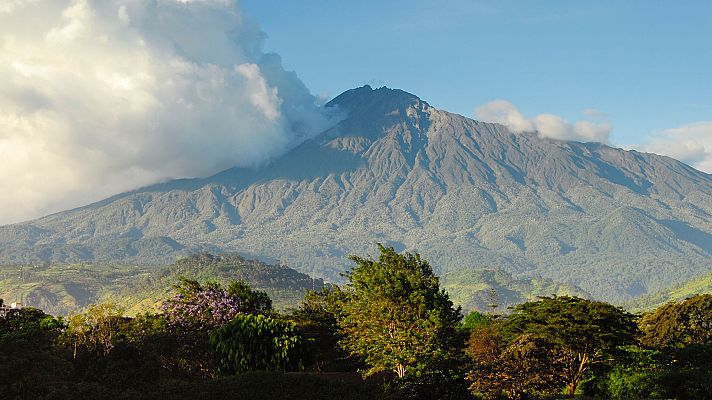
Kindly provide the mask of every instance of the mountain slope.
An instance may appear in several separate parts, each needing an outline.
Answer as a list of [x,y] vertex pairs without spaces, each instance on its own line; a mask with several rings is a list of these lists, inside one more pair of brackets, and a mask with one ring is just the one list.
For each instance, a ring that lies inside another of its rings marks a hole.
[[282,260],[308,274],[339,280],[339,273],[350,266],[346,255],[372,253],[375,240],[422,253],[441,273],[474,268],[500,268],[518,277],[536,276],[579,287],[597,298],[617,302],[658,290],[711,270],[712,250],[712,177],[670,158],[613,148],[600,144],[544,140],[534,133],[514,134],[502,125],[479,122],[434,108],[413,95],[399,90],[364,87],[347,91],[326,105],[339,108],[346,117],[339,123],[261,169],[231,169],[209,178],[172,181],[119,195],[98,203],[22,224],[0,227],[0,262],[119,260],[141,263],[171,261],[176,255],[199,251],[236,251],[251,256]]

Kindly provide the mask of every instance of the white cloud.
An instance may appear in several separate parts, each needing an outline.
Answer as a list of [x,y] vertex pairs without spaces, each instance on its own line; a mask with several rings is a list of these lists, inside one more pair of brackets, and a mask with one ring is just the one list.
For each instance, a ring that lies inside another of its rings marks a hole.
[[[507,126],[513,131],[519,133],[536,131],[542,137],[563,140],[571,140],[587,142],[598,142],[607,143],[611,129],[610,123],[602,122],[594,122],[583,120],[571,123],[559,116],[551,114],[542,114],[530,119],[526,118],[513,103],[503,100],[496,100],[487,103],[475,109],[475,117],[482,121],[499,123]],[[597,110],[587,109],[583,111],[584,115],[598,119],[602,119],[604,114]]]
[[500,123],[507,126],[512,130],[518,132],[535,131],[535,126],[533,122],[525,118],[517,108],[510,102],[503,100],[494,100],[476,108],[475,113],[476,118],[483,121]]
[[676,128],[668,129],[664,130],[653,135],[646,144],[633,147],[643,151],[666,155],[684,162],[702,171],[712,173],[712,121],[702,121],[684,125]]
[[0,223],[9,223],[97,200],[111,194],[172,177],[205,176],[228,167],[256,165],[282,153],[330,124],[309,91],[293,72],[284,71],[279,56],[262,52],[263,32],[245,17],[233,0],[5,0],[0,7],[0,120]]

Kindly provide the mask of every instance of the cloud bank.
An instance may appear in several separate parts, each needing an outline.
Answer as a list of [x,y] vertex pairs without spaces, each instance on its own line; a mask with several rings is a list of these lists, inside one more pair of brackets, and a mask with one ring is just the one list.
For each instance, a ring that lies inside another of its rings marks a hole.
[[[537,131],[540,137],[562,140],[571,140],[585,142],[595,142],[608,143],[611,130],[610,124],[603,122],[594,122],[587,120],[582,120],[571,123],[559,116],[551,114],[544,114],[538,115],[533,118],[527,118],[510,102],[503,100],[495,100],[475,108],[475,118],[482,121],[499,123],[507,126],[516,133]],[[581,113],[590,118],[597,120],[606,119],[606,115],[595,109],[586,109]]]
[[708,173],[712,173],[712,121],[701,121],[662,131],[653,135],[647,143],[643,145],[633,147],[639,150],[649,152],[666,155],[684,162],[692,166],[697,169]]
[[234,0],[7,0],[0,3],[0,158],[0,224],[13,222],[87,203],[126,190],[172,177],[205,176],[229,167],[256,165],[282,153],[330,124],[314,97],[296,75],[283,69],[279,55],[263,53],[264,33],[245,16]]

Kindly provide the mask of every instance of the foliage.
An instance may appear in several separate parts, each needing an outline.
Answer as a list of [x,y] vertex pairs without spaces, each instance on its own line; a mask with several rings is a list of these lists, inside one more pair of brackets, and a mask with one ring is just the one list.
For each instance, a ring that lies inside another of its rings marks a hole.
[[227,291],[231,297],[240,299],[241,305],[243,312],[254,314],[263,314],[272,311],[272,301],[265,291],[254,290],[245,282],[241,280],[236,281],[231,281],[228,286]]
[[547,340],[534,334],[521,334],[495,357],[480,360],[467,378],[472,381],[470,389],[477,396],[487,398],[497,398],[503,394],[511,399],[519,399],[540,396],[548,396],[558,393],[565,382],[559,371],[563,366],[563,360],[561,352]]
[[358,265],[348,273],[348,301],[344,303],[343,312],[338,321],[343,335],[342,344],[351,354],[362,357],[368,366],[367,375],[382,371],[394,371],[402,378],[407,372],[423,370],[444,362],[454,355],[456,339],[455,325],[461,319],[460,310],[454,308],[446,293],[439,288],[438,278],[433,274],[431,266],[416,253],[398,254],[392,247],[385,247],[379,244],[380,255],[378,260],[354,256],[350,258]]
[[0,316],[0,398],[6,399],[17,398],[39,398],[45,395],[50,387],[60,382],[68,377],[68,363],[62,356],[61,352],[54,347],[54,343],[65,327],[64,321],[60,318],[55,318],[35,308],[11,309],[6,316]]
[[71,316],[68,320],[68,329],[66,334],[73,346],[73,355],[76,359],[79,347],[83,347],[90,351],[94,351],[107,356],[113,348],[117,339],[115,336],[119,331],[118,327],[123,321],[123,314],[124,310],[112,303],[101,303],[89,307],[86,313]]
[[[517,307],[511,315],[495,319],[475,312],[458,324],[459,315],[433,275],[430,266],[415,254],[401,254],[382,246],[379,261],[353,257],[357,264],[349,276],[350,285],[308,292],[298,309],[286,316],[271,309],[269,296],[240,281],[225,286],[183,279],[175,289],[179,293],[166,301],[168,311],[164,314],[143,313],[129,318],[117,304],[101,303],[67,319],[55,318],[35,308],[12,309],[0,317],[0,398],[82,399],[171,399],[239,397],[312,399],[344,397],[358,399],[465,399],[473,396],[485,398],[555,398],[566,385],[570,394],[578,387],[586,397],[622,399],[665,398],[712,399],[712,346],[709,335],[710,295],[696,296],[682,302],[668,304],[640,318],[640,343],[634,342],[635,317],[611,305],[572,297],[547,297]],[[367,369],[370,376],[365,382],[357,369]],[[252,373],[256,370],[300,372],[292,373]],[[392,381],[391,369],[403,376]],[[319,374],[301,372],[307,366]],[[461,357],[463,347],[471,359]],[[373,382],[380,379],[388,390]],[[470,333],[466,343],[463,332]]]
[[465,332],[469,332],[476,328],[488,325],[492,323],[494,319],[490,316],[476,311],[472,311],[463,318],[463,319],[458,325],[458,329]]
[[636,346],[626,346],[621,349],[623,352],[618,363],[601,368],[593,379],[586,383],[586,393],[609,399],[639,399],[662,398],[666,397],[661,386],[660,381],[663,369],[662,355],[657,351],[642,349]]
[[664,389],[665,398],[704,399],[712,399],[712,345],[693,344],[682,348],[669,350],[670,363],[661,376],[661,385]]
[[430,399],[447,400],[464,400],[472,398],[467,386],[467,383],[461,375],[455,371],[449,371],[436,370],[432,371],[427,371],[420,374],[410,374],[397,381],[397,391],[399,399],[410,400]]
[[170,324],[176,327],[191,331],[209,331],[230,321],[237,315],[246,311],[241,299],[233,296],[216,283],[209,283],[204,286],[194,280],[183,277],[176,287],[178,293],[164,302],[161,308]]
[[297,326],[301,334],[306,340],[308,351],[306,362],[308,367],[320,372],[329,371],[343,371],[354,370],[358,361],[349,356],[338,344],[342,338],[338,323],[339,317],[342,313],[343,305],[347,298],[346,293],[336,286],[319,291],[308,291],[298,309],[291,314],[290,318]]
[[218,357],[219,369],[222,374],[232,374],[258,370],[273,371],[300,370],[302,365],[303,340],[298,334],[294,323],[280,320],[262,315],[239,314],[227,323],[213,331],[210,335],[210,342]]
[[470,335],[468,339],[466,352],[475,363],[485,363],[494,362],[500,354],[504,344],[502,340],[501,328],[499,323],[492,323],[490,324],[477,326],[470,331]]
[[681,302],[670,302],[651,312],[643,315],[639,323],[640,329],[642,334],[641,341],[644,345],[655,348],[674,347],[680,348],[692,344],[712,344],[712,295],[707,294],[694,296]]
[[587,300],[576,297],[563,296],[555,297],[542,297],[539,301],[525,303],[516,307],[514,313],[503,323],[503,332],[507,342],[514,342],[521,334],[533,334],[547,341],[560,352],[561,366],[558,373],[566,383],[569,395],[573,396],[577,387],[593,364],[599,363],[614,355],[619,347],[633,343],[636,330],[633,316],[619,308],[606,303]]
[[202,282],[215,281],[227,286],[231,281],[240,280],[266,293],[273,302],[273,308],[286,309],[298,304],[307,290],[318,290],[325,286],[323,279],[313,279],[309,276],[284,265],[271,265],[255,260],[246,259],[238,255],[215,255],[200,253],[179,260],[169,265],[145,264],[146,260],[127,265],[110,262],[72,264],[43,262],[29,265],[10,265],[0,266],[0,294],[7,300],[24,298],[26,303],[42,309],[46,312],[57,315],[69,315],[79,313],[93,303],[112,302],[126,309],[127,315],[135,315],[145,311],[155,312],[160,303],[170,295],[172,287],[183,275]]

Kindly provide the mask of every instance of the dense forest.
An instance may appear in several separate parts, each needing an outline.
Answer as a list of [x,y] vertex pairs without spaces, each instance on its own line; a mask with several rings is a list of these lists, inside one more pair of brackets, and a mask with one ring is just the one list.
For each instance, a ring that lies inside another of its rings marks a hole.
[[508,309],[496,303],[496,293],[491,294],[491,311],[463,313],[452,301],[428,262],[415,253],[402,253],[380,245],[378,258],[352,256],[353,267],[345,276],[347,284],[325,286],[310,291],[288,311],[277,311],[269,295],[238,279],[225,284],[193,276],[165,276],[174,284],[155,310],[130,316],[123,305],[110,301],[90,305],[85,311],[66,317],[52,316],[37,308],[3,308],[0,317],[0,399],[179,399],[238,398],[261,399],[543,399],[576,397],[630,399],[661,398],[712,399],[712,295],[695,295],[642,314],[632,314],[616,306],[575,296],[543,296]]

